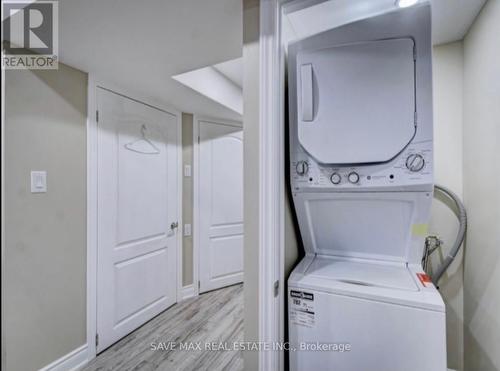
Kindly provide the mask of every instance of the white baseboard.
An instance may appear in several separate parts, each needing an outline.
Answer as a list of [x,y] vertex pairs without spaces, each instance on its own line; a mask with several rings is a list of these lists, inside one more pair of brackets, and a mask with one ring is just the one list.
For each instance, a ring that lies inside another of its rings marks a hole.
[[87,364],[88,360],[88,350],[87,343],[60,358],[48,365],[38,371],[72,371],[80,369]]
[[182,287],[181,296],[181,300],[183,300],[196,296],[196,294],[195,289],[193,284],[185,286]]

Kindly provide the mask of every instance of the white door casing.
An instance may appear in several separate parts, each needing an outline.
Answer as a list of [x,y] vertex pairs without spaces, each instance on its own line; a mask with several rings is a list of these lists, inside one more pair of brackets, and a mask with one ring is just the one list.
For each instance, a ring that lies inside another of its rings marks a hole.
[[170,223],[178,223],[178,146],[177,119],[175,115],[101,88],[97,88],[97,104],[99,112],[97,142],[98,152],[97,211],[98,217],[97,250],[97,332],[99,337],[98,352],[106,348],[176,302],[178,229]]
[[199,268],[200,292],[204,292],[244,281],[243,280],[243,127],[199,120],[197,123],[199,136],[198,185],[197,190],[198,194],[199,250]]

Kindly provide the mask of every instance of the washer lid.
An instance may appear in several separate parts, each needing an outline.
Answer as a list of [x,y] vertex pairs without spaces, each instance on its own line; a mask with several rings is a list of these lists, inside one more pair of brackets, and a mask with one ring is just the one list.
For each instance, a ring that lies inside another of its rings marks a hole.
[[[393,305],[403,305],[412,307],[444,312],[446,308],[441,297],[434,285],[423,285],[417,277],[417,273],[422,273],[421,265],[398,266],[396,273],[389,264],[381,263],[373,263],[343,260],[338,258],[318,255],[306,255],[292,272],[288,280],[288,287],[292,290],[306,291],[313,294],[316,301],[316,293],[330,293],[335,295],[344,295],[357,298],[387,303]],[[345,276],[364,283],[364,284],[346,281]]]
[[316,258],[307,269],[306,274],[337,281],[348,284],[362,286],[387,288],[411,291],[418,291],[418,287],[406,265],[389,264],[385,263],[383,264],[375,261],[370,263],[352,260],[346,260],[325,256],[327,257]]
[[297,55],[297,110],[298,136],[301,146],[318,161],[325,164],[349,164],[386,162],[397,156],[409,143],[416,133],[415,116],[415,80],[414,41],[410,38],[398,38],[361,42],[332,46],[322,49],[300,51]]
[[432,195],[428,192],[319,192],[300,192],[293,195],[300,232],[306,253],[340,257],[366,259],[404,264],[420,264],[423,252],[425,232],[432,199]]

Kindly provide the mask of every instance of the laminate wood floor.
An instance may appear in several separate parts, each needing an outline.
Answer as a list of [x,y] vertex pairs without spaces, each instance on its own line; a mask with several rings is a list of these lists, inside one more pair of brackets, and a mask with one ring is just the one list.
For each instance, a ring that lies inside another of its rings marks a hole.
[[[197,297],[180,302],[159,315],[100,354],[82,370],[88,371],[115,370],[125,371],[130,370],[157,370],[166,371],[173,370],[177,371],[186,370],[217,370],[238,371],[243,369],[243,361],[241,352],[237,350],[221,350],[217,351],[205,350],[205,344],[214,342],[218,347],[220,343],[230,344],[243,341],[243,285],[239,284],[203,294]],[[193,349],[187,350],[179,350],[180,343],[185,344],[201,344],[202,350]],[[169,346],[170,342],[177,344],[177,349],[161,349]]]

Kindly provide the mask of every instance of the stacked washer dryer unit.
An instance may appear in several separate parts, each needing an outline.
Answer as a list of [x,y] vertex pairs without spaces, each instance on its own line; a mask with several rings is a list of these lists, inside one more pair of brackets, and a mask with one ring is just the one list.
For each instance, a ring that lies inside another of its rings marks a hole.
[[442,298],[422,270],[421,261],[433,193],[432,73],[431,52],[431,21],[430,6],[426,4],[347,24],[289,45],[290,145],[291,187],[294,204],[306,255],[289,277],[289,307],[290,370],[383,371],[446,371],[445,308]]

